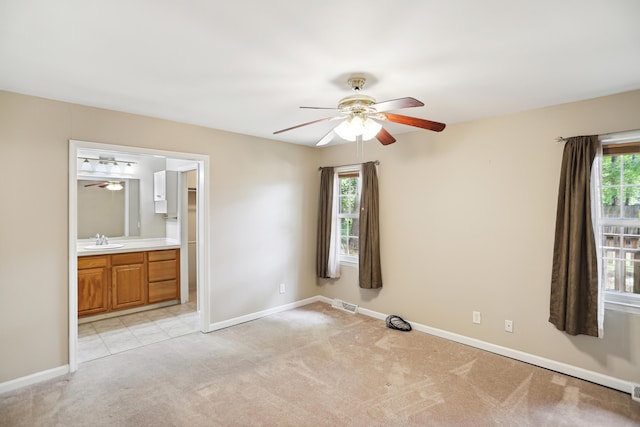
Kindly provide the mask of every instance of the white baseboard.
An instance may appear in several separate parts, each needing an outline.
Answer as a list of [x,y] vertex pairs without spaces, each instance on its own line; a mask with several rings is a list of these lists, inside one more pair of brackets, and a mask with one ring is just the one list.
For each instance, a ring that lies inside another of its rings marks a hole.
[[517,350],[442,330],[410,322],[415,330],[433,335],[476,348],[504,356],[540,367],[571,376],[631,394],[632,387],[632,383],[627,381],[550,359]]
[[252,313],[234,318],[219,322],[209,324],[210,331],[213,331],[233,326],[250,321],[254,320],[273,314],[310,304],[314,302],[323,301],[324,303],[323,297],[317,296],[291,303],[265,310],[258,312]]
[[0,384],[0,393],[8,392],[37,383],[49,380],[69,373],[69,365],[64,365],[59,367],[50,369],[25,376],[1,383]]

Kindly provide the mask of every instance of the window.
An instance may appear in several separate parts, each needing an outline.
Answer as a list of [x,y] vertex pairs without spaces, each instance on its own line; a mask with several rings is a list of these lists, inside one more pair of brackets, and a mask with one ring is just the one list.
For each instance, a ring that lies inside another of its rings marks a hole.
[[360,201],[360,170],[342,170],[338,168],[336,171],[338,187],[337,198],[338,207],[337,218],[339,228],[340,254],[341,261],[356,263],[358,262],[359,248],[359,223]]
[[602,210],[601,214],[602,236],[602,266],[604,273],[605,301],[619,308],[640,308],[640,143],[603,145],[602,172]]

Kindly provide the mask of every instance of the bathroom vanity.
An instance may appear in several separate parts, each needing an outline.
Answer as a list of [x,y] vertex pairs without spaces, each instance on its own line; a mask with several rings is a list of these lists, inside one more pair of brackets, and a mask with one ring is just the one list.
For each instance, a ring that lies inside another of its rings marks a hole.
[[129,309],[155,305],[165,302],[180,302],[180,245],[176,240],[160,239],[144,239],[124,240],[104,248],[78,241],[78,317],[96,315]]

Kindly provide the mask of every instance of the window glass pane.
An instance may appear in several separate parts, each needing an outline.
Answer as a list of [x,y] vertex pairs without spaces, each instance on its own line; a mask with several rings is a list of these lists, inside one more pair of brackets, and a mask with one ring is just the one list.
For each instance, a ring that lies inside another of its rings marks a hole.
[[352,178],[341,178],[340,181],[341,190],[340,193],[343,194],[356,194],[357,192],[358,182],[358,178],[354,177],[350,177]]
[[633,249],[637,249],[639,248],[638,244],[640,243],[640,237],[638,233],[640,231],[638,227],[624,227],[624,240],[623,240],[625,248]]
[[[624,196],[623,203],[623,217],[630,219],[636,219],[640,218],[639,214],[640,212],[640,188],[636,186],[631,186],[627,187],[623,187]],[[626,176],[626,169],[625,171],[625,178]]]
[[348,255],[348,237],[341,237],[341,246],[340,244],[341,255]]
[[339,173],[339,192],[337,202],[339,203],[338,208],[338,215],[340,223],[340,247],[341,255],[346,256],[358,256],[358,239],[359,227],[358,216],[360,212],[359,203],[360,202],[358,193],[359,177],[356,171]]
[[340,218],[340,227],[341,233],[340,231],[341,236],[348,236],[349,234],[351,218]]
[[627,154],[622,156],[623,160],[624,177],[623,184],[640,184],[640,157],[636,154]]
[[620,238],[618,235],[608,234],[605,233],[603,236],[603,246],[606,247],[619,247],[620,245]]
[[356,237],[354,237],[349,239],[349,254],[352,255],[357,256],[359,253],[359,239]]
[[605,286],[605,290],[626,293],[640,293],[640,153],[608,155],[603,157],[602,179],[603,185],[602,197],[604,217],[622,220],[633,226],[608,225],[603,227],[603,259]]
[[620,182],[620,156],[603,156],[602,161],[602,184],[606,186],[611,185],[618,185]]
[[358,237],[359,233],[359,219],[355,218],[340,218],[340,226],[341,236],[348,237]]
[[340,200],[339,213],[343,213],[347,214],[356,213],[356,195],[340,195]]
[[353,218],[353,221],[351,225],[350,234],[351,236],[358,237],[359,235],[359,218]]
[[616,283],[616,261],[613,255],[610,256],[611,252],[610,251],[606,251],[607,256],[605,256],[603,264],[605,271],[605,290],[616,290],[615,281]]
[[640,261],[640,254],[636,253],[632,253],[626,252],[626,258],[624,264],[624,287],[623,291],[631,293],[640,293],[640,267],[638,264]]
[[621,216],[620,207],[620,188],[607,187],[609,188],[603,188],[602,200],[603,208],[603,214],[605,218],[617,218]]

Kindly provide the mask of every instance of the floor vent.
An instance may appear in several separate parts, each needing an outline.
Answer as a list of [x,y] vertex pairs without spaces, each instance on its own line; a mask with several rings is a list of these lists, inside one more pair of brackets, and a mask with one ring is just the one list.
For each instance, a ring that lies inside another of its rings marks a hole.
[[332,302],[332,307],[335,308],[354,314],[357,312],[359,306],[345,302],[338,299],[334,299]]
[[632,399],[636,401],[640,401],[640,384],[633,384],[632,389]]

